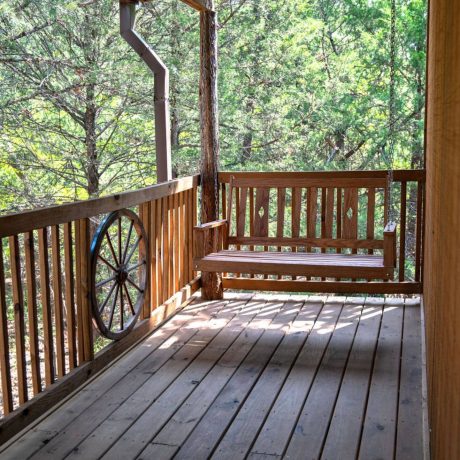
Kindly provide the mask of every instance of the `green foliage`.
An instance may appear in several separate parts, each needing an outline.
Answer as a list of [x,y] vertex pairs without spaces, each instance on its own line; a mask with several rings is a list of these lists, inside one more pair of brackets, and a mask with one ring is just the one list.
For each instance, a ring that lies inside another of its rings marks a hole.
[[[426,0],[398,0],[396,86],[397,100],[396,147],[394,161],[388,158],[388,122],[390,0],[263,0],[219,0],[217,4],[219,15],[219,73],[221,168],[237,170],[387,169],[391,163],[397,168],[422,167],[423,143]],[[155,151],[153,101],[153,79],[148,70],[118,34],[118,5],[111,0],[84,3],[71,0],[14,0],[0,4],[0,213],[141,187],[155,182]],[[199,21],[196,12],[178,0],[160,0],[143,5],[139,13],[137,28],[170,68],[171,135],[174,171],[179,177],[198,172],[200,147],[198,97],[199,63]]]

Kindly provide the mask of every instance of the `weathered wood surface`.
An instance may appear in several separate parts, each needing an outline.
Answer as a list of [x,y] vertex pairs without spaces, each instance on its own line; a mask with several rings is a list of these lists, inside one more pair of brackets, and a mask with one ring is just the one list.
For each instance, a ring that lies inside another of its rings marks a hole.
[[436,459],[460,459],[460,348],[459,335],[460,321],[459,294],[460,266],[459,260],[460,196],[460,157],[457,150],[460,140],[460,88],[457,83],[460,70],[460,3],[447,0],[438,0],[429,2],[429,12],[426,125],[426,166],[427,170],[425,252],[417,255],[424,258],[423,282],[426,319],[429,402],[432,456]]
[[422,449],[420,308],[417,300],[332,297],[278,296],[227,293],[224,300],[191,304],[86,386],[0,451],[1,458],[145,458],[230,459],[247,458],[322,458],[348,460],[356,457],[389,459],[418,458]]

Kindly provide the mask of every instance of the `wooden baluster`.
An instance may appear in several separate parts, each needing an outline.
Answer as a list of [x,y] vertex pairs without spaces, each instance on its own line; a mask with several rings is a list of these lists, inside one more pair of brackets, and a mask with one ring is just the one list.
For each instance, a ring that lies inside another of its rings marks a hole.
[[[151,222],[150,215],[151,211],[150,206],[150,202],[145,202],[140,207],[140,218],[143,224],[147,236],[147,240],[150,244],[151,240]],[[143,307],[142,316],[145,319],[150,317],[151,311],[151,295],[152,291],[149,288],[150,283],[147,279],[146,286],[146,290],[144,303]],[[147,265],[145,268],[148,274],[152,273],[151,272],[151,265],[150,246],[146,248],[146,253]],[[120,289],[121,304],[123,304],[123,293]],[[141,258],[141,251],[139,251],[139,258]],[[138,271],[141,272],[141,267]]]
[[28,324],[29,343],[31,364],[32,383],[33,395],[38,394],[42,389],[41,381],[38,333],[37,300],[37,294],[35,261],[34,238],[33,231],[29,231],[24,236],[25,262],[27,294]]
[[401,185],[401,191],[400,230],[400,240],[399,263],[399,281],[405,281],[405,263],[406,241],[406,229],[407,207],[407,182],[402,180]]
[[185,220],[184,224],[185,236],[184,235],[185,240],[184,244],[185,248],[185,283],[191,282],[190,281],[192,277],[192,272],[191,268],[190,263],[193,257],[192,246],[192,236],[190,233],[191,211],[190,199],[191,195],[191,190],[186,190],[184,198],[184,209]]
[[[77,297],[77,319],[78,317],[77,328],[79,341],[82,340],[82,349],[79,345],[79,363],[87,362],[93,359],[93,339],[91,313],[91,308],[89,295],[90,279],[90,224],[89,219],[82,219],[75,222],[78,229],[75,242],[77,258],[77,270],[76,289],[79,294]],[[78,307],[78,299],[81,301]],[[80,349],[82,353],[80,356]]]
[[[235,213],[236,231],[237,237],[238,235],[238,224],[237,220],[240,213],[240,189],[237,187],[235,187]],[[241,245],[237,244],[236,246],[236,250],[241,250]],[[235,273],[234,275],[237,277],[241,277],[241,273]]]
[[[254,236],[254,188],[250,187],[252,188],[249,188],[249,219],[250,223],[249,224],[249,228],[250,236]],[[254,245],[251,245],[249,248],[250,251],[254,251]],[[255,276],[256,275],[252,274],[251,273],[250,278],[254,278]]]
[[[292,188],[292,204],[291,227],[291,238],[298,238],[300,233],[300,223],[301,201],[301,196],[302,188]],[[294,246],[290,248],[292,252],[297,252],[297,248],[298,247]],[[295,280],[298,278],[294,275],[291,279]]]
[[[367,192],[368,197],[367,208],[367,222],[366,235],[367,239],[372,240],[375,238],[375,208],[376,188],[369,188]],[[371,249],[368,249],[368,254],[373,254],[375,250]]]
[[12,389],[11,380],[11,371],[9,353],[8,326],[8,313],[6,299],[5,279],[3,253],[3,240],[0,238],[0,362],[1,382],[3,409],[4,415],[8,415],[13,409]]
[[[193,244],[193,228],[197,225],[198,217],[198,203],[197,188],[195,185],[192,190],[192,219],[190,224],[191,238],[192,245],[190,249],[192,252]],[[196,274],[193,270],[193,260],[191,257],[191,265],[192,269],[191,274],[192,272],[191,279],[193,279],[194,278]]]
[[358,188],[346,188],[344,193],[343,214],[343,237],[347,239],[356,239],[358,227],[357,228],[358,220]]
[[173,197],[173,206],[174,210],[172,215],[174,224],[173,225],[174,232],[173,236],[174,256],[174,291],[177,292],[179,291],[180,281],[180,265],[179,254],[180,250],[179,229],[180,225],[179,216],[179,196],[176,192]]
[[169,231],[168,235],[169,243],[169,254],[170,252],[169,261],[169,283],[168,298],[172,297],[175,292],[175,270],[174,253],[175,249],[174,244],[174,196],[170,195],[168,198],[168,207]]
[[[341,188],[337,188],[337,201],[336,208],[337,212],[336,221],[336,238],[338,239],[342,238],[342,190]],[[336,252],[341,254],[342,250],[341,248],[337,248]]]
[[[307,238],[316,238],[317,213],[318,190],[314,187],[312,187],[307,189]],[[311,252],[312,248],[308,247],[306,252]],[[307,281],[311,279],[310,277],[307,277]]]
[[72,223],[66,223],[63,228],[64,234],[65,287],[66,318],[67,326],[67,338],[69,358],[69,366],[70,370],[74,369],[77,365],[77,357],[76,338],[75,331],[76,327],[75,323],[74,294],[74,284],[72,238]]
[[150,290],[151,312],[158,307],[158,297],[157,270],[157,251],[156,228],[156,201],[152,200],[150,203],[150,213],[148,218],[149,220],[150,231],[149,242],[149,266],[150,286]]
[[179,252],[180,260],[180,289],[186,285],[186,275],[185,252],[186,248],[185,247],[185,229],[186,225],[185,216],[185,207],[184,202],[185,192],[181,192],[179,196],[179,211],[180,209],[179,217],[180,225],[179,223],[180,237],[180,248]]
[[[286,188],[278,188],[277,191],[277,237],[284,238],[284,230],[285,212],[286,192]],[[280,253],[282,251],[282,247],[278,245],[277,249]],[[278,275],[278,279],[282,279],[282,275]]]
[[56,225],[51,227],[52,260],[53,285],[55,321],[56,339],[57,374],[60,378],[65,375],[65,360],[64,337],[64,321],[63,316],[62,293],[61,264],[59,230],[59,226]]
[[240,190],[237,208],[236,224],[237,232],[237,237],[245,237],[246,217],[246,208],[247,202],[248,188],[244,187]]
[[325,238],[333,238],[333,222],[334,212],[335,188],[327,188],[326,199],[325,225]]
[[162,200],[162,208],[163,230],[163,261],[163,304],[169,297],[169,282],[170,284],[169,275],[170,256],[169,245],[169,220],[168,201],[168,197],[164,197]]
[[255,236],[268,237],[268,229],[269,207],[269,189],[264,187],[265,188],[258,188],[256,191],[255,209],[254,222],[254,232]]
[[51,385],[54,381],[55,376],[54,365],[54,355],[51,305],[49,283],[50,285],[48,254],[48,239],[47,228],[38,229],[39,256],[40,274],[40,290],[42,310],[44,343],[45,379],[46,386]]
[[158,305],[162,305],[164,302],[164,259],[163,255],[164,253],[163,230],[164,223],[163,218],[163,199],[157,199],[156,202],[156,220],[155,224],[156,232],[156,250],[157,248],[156,256],[157,278],[157,289]]
[[227,217],[227,204],[226,189],[226,185],[227,184],[223,183],[221,185],[221,201],[222,211],[221,213],[222,219],[226,219]]
[[[344,188],[343,215],[343,237],[347,239],[356,239],[358,235],[358,188]],[[357,249],[352,249],[352,253],[355,254],[357,253]],[[356,279],[352,277],[352,281],[356,281]]]
[[192,280],[194,276],[193,267],[193,228],[195,219],[194,214],[193,201],[193,190],[189,190],[187,193],[187,231],[188,235],[187,239],[188,241],[187,245],[188,263],[188,283]]
[[[307,208],[307,234],[308,238],[316,238],[317,214],[317,202],[318,192],[317,188],[312,187],[308,189]],[[308,248],[308,251],[311,251],[311,248]]]
[[416,240],[415,263],[415,281],[422,281],[422,262],[423,240],[424,237],[423,232],[423,220],[425,208],[423,200],[424,198],[424,182],[420,181],[417,181],[417,202],[416,225]]
[[9,237],[10,255],[10,261],[12,280],[14,312],[15,335],[16,351],[16,361],[18,381],[18,394],[20,405],[28,400],[25,349],[25,336],[24,313],[24,304],[21,271],[18,235]]

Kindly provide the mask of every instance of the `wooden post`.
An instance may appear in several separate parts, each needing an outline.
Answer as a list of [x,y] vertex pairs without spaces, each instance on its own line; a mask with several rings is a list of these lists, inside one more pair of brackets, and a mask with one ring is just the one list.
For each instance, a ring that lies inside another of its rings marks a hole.
[[460,156],[458,150],[460,143],[460,86],[458,77],[460,72],[460,2],[447,0],[430,1],[429,22],[426,139],[426,213],[424,271],[423,281],[428,371],[429,407],[431,438],[431,454],[434,459],[449,459],[460,458],[460,360],[460,342],[459,337],[460,319],[459,296],[460,264],[459,236],[460,220]]
[[[201,164],[201,222],[206,223],[219,218],[219,205],[218,170],[219,148],[218,108],[217,85],[217,15],[214,9],[213,1],[209,0],[208,9],[200,12],[200,26],[201,36],[200,59],[201,64],[200,81],[201,140],[202,147]],[[203,272],[202,277],[202,297],[207,300],[215,300],[222,299],[223,295],[222,279],[220,274]]]

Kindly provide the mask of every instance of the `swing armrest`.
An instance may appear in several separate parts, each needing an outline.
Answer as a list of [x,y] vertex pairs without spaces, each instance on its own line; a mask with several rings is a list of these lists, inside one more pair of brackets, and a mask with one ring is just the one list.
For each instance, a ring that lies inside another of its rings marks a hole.
[[397,227],[395,222],[389,222],[386,226],[384,230],[384,267],[395,268],[396,266],[396,229]]
[[194,227],[194,258],[200,259],[211,253],[216,252],[228,246],[228,224],[227,220],[217,220]]

